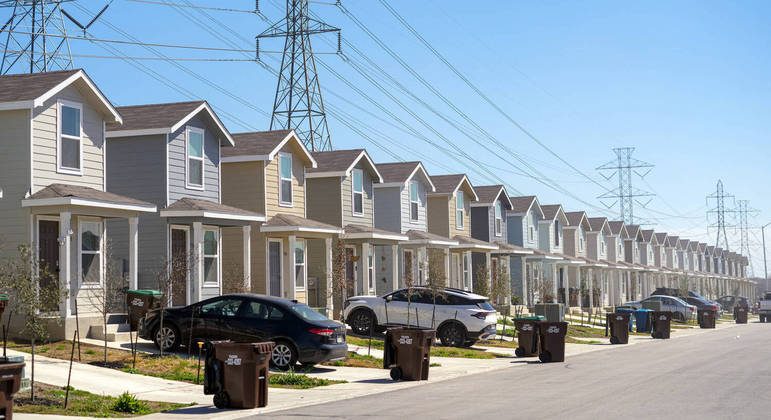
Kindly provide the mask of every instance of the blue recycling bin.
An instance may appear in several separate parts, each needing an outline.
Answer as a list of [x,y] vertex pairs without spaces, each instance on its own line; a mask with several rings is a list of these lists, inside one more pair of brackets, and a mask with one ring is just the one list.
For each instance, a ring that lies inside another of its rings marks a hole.
[[651,330],[650,313],[654,311],[648,309],[640,309],[633,312],[636,320],[636,326],[637,332],[650,332]]
[[632,332],[633,330],[633,320],[635,316],[635,310],[631,308],[616,308],[616,313],[629,313],[630,315],[629,331]]

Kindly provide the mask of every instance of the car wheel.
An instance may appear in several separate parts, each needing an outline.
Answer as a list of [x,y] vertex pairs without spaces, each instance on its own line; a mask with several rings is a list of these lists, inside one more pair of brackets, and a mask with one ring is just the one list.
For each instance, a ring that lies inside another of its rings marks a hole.
[[401,379],[402,375],[402,370],[398,367],[393,367],[390,371],[390,376],[394,381],[398,381]]
[[460,347],[466,342],[465,338],[466,332],[464,327],[457,323],[453,322],[446,325],[441,328],[439,332],[439,336],[441,343],[445,346]]
[[173,351],[177,349],[180,343],[180,334],[178,328],[171,324],[164,324],[162,330],[158,326],[153,335],[155,346],[163,351]]
[[227,408],[230,404],[230,400],[228,394],[224,391],[220,391],[214,394],[213,400],[214,404],[217,408],[222,409]]
[[368,336],[373,330],[374,317],[371,311],[364,309],[359,309],[354,312],[352,316],[349,317],[349,323],[351,326],[353,332],[358,335],[364,336]]
[[286,341],[277,341],[273,349],[271,356],[271,365],[277,369],[284,371],[288,370],[296,365],[298,356],[296,351],[293,345]]

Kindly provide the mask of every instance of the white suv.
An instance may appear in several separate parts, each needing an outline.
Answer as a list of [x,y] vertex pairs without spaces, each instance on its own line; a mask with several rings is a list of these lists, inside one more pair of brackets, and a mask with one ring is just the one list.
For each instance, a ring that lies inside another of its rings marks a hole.
[[423,287],[413,287],[411,292],[408,318],[407,289],[403,289],[381,296],[358,296],[347,299],[344,304],[344,318],[355,334],[369,335],[371,331],[381,332],[388,326],[413,326],[427,328],[435,327],[442,344],[448,346],[470,346],[480,339],[485,339],[496,334],[497,313],[485,297],[457,289],[444,289],[437,294],[435,313],[433,294],[431,290]]

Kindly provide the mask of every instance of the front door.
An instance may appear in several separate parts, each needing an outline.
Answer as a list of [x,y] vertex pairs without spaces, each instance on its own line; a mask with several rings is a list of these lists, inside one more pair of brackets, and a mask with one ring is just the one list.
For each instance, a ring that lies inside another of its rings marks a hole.
[[345,251],[346,258],[345,261],[345,268],[346,290],[346,297],[350,297],[355,296],[356,289],[355,262],[355,248],[346,248]]
[[187,284],[188,260],[187,262],[188,250],[188,240],[187,236],[188,232],[184,229],[172,228],[171,231],[171,264],[170,262],[172,280],[171,285],[172,305],[177,306],[182,306],[187,304],[187,295],[188,291]]
[[281,295],[281,284],[282,280],[281,267],[282,254],[281,250],[282,246],[280,241],[269,241],[268,246],[269,283],[269,292],[271,296],[280,297]]
[[[39,220],[39,256],[40,266],[46,274],[39,279],[41,288],[57,289],[59,278],[59,246],[58,242],[59,226],[59,222],[55,221]],[[45,308],[51,310],[57,310],[58,307]]]

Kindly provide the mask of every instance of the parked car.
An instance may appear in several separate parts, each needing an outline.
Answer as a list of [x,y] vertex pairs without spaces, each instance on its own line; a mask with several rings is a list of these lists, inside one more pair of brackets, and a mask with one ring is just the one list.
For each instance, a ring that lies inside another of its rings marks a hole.
[[445,346],[472,346],[477,340],[495,336],[497,319],[495,309],[491,306],[486,297],[457,289],[445,289],[436,295],[436,309],[434,313],[434,295],[431,290],[423,287],[416,287],[411,289],[409,316],[408,318],[407,289],[403,289],[381,296],[357,296],[346,300],[344,304],[344,318],[355,334],[368,335],[371,330],[382,331],[388,326],[403,326],[432,327],[432,319],[439,339]]
[[748,309],[751,307],[748,297],[730,295],[726,295],[719,298],[716,300],[728,311],[734,312],[732,311],[736,305],[740,305]]
[[662,302],[662,311],[671,311],[673,314],[673,319],[677,321],[683,322],[694,317],[696,314],[696,306],[687,303],[678,297],[655,295],[654,296],[650,296],[639,301],[626,302],[623,306],[635,309],[642,309],[643,302]]
[[699,310],[714,310],[718,315],[720,311],[720,307],[716,304],[710,302],[702,297],[689,296],[684,299],[686,303],[695,306]]
[[181,345],[187,345],[192,335],[192,342],[229,339],[238,342],[257,342],[272,341],[276,343],[271,358],[271,365],[282,370],[290,369],[298,362],[307,367],[317,363],[344,359],[347,355],[346,332],[345,326],[328,318],[304,304],[280,298],[249,294],[230,294],[211,298],[185,307],[169,307],[164,310],[163,331],[160,330],[160,309],[150,311],[139,324],[139,337],[154,341],[156,346],[172,352]]
[[[684,300],[691,304],[694,304],[698,309],[700,305],[695,302],[702,301],[716,306],[718,308],[712,308],[719,312],[722,312],[722,306],[719,302],[712,300],[706,298],[697,292],[688,289],[685,295],[681,289],[675,288],[657,287],[651,295],[673,296]],[[698,300],[688,301],[688,298],[696,298]],[[705,309],[704,307],[699,309]]]
[[760,322],[764,323],[767,322],[771,322],[771,292],[767,291],[759,302],[758,309],[758,313],[760,318]]

